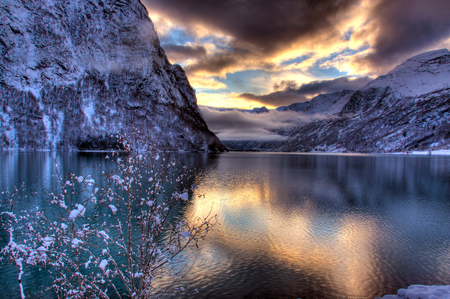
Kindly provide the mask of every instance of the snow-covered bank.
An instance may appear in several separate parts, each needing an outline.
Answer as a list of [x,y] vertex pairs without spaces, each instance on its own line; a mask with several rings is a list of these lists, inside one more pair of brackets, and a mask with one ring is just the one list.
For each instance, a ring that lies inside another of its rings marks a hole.
[[450,299],[450,285],[438,286],[432,285],[434,286],[418,285],[411,285],[406,289],[402,289],[404,288],[398,290],[397,295],[385,295],[380,299]]
[[424,151],[420,151],[402,152],[393,153],[391,154],[396,154],[413,155],[450,155],[450,150],[448,149],[441,149],[441,150]]

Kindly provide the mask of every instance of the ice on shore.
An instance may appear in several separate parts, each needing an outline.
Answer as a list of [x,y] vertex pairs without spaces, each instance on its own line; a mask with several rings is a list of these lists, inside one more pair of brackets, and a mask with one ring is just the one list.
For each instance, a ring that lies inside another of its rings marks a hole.
[[450,285],[443,285],[439,286],[433,285],[434,286],[420,285],[412,285],[405,289],[402,288],[398,290],[397,295],[385,295],[380,299],[450,299]]

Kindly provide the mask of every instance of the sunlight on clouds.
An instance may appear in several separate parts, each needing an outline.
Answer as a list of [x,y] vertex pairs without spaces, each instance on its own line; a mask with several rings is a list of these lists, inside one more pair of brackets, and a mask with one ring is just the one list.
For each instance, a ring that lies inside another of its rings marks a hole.
[[[236,14],[223,13],[224,19],[219,22],[213,18],[203,18],[188,10],[190,6],[182,6],[183,12],[193,18],[176,17],[173,13],[180,5],[172,7],[171,10],[151,10],[150,16],[161,40],[171,62],[181,64],[185,70],[192,86],[198,90],[198,104],[214,107],[231,107],[243,109],[250,109],[264,105],[255,100],[240,98],[239,94],[248,93],[258,95],[271,93],[275,85],[283,81],[292,81],[299,85],[344,76],[362,77],[367,75],[372,77],[387,72],[395,66],[388,63],[374,63],[370,57],[379,52],[379,38],[392,33],[386,32],[385,21],[379,7],[385,7],[387,0],[359,0],[345,9],[334,11],[330,14],[318,15],[325,17],[319,23],[313,19],[310,26],[293,28],[293,36],[286,35],[287,39],[277,39],[279,35],[271,36],[271,30],[275,28],[283,29],[295,27],[296,23],[286,23],[289,27],[267,26],[263,23],[259,24],[256,29],[249,26],[242,28],[231,26],[227,22],[235,21]],[[445,38],[436,43],[430,43],[428,48],[450,48],[450,38]],[[254,38],[253,32],[259,32],[264,36],[267,32],[267,40]],[[240,9],[223,3],[220,7],[238,11]],[[407,8],[403,17],[408,16]],[[299,28],[303,31],[294,31]]]
[[[226,108],[248,109],[252,109],[255,107],[262,107],[261,103],[240,98],[238,94],[233,92],[231,93],[224,93],[216,94],[201,92],[197,92],[197,101],[198,105],[213,107]],[[267,108],[272,108],[271,106]]]
[[171,22],[169,18],[164,18],[158,14],[154,13],[148,13],[149,16],[154,25],[154,27],[160,39],[162,36],[169,35],[171,30],[171,29],[175,27],[175,25]]
[[[214,78],[208,77],[198,77],[194,76],[189,79],[190,83],[194,89],[205,89],[216,90],[223,89],[227,88],[227,85],[221,82],[216,81]],[[198,93],[197,96],[199,95]]]
[[[324,69],[335,68],[341,72],[346,72],[350,75],[355,75],[359,76],[368,74],[370,71],[360,66],[353,66],[354,61],[353,57],[359,57],[368,53],[367,49],[379,33],[374,25],[370,21],[370,10],[380,1],[373,1],[365,0],[348,13],[347,17],[337,24],[335,28],[340,34],[335,36],[324,34],[312,37],[306,40],[302,40],[297,43],[290,49],[278,54],[273,60],[278,66],[278,70],[300,70],[307,73],[310,68],[317,67]],[[282,63],[303,56],[309,56],[300,62],[290,64],[283,66]],[[325,60],[335,53],[342,53],[330,60]],[[349,52],[345,53],[346,50],[352,50],[359,51],[356,53]],[[303,78],[300,82],[306,82]],[[311,78],[311,81],[318,78]],[[321,60],[327,61],[320,63]]]
[[[194,36],[197,40],[204,39],[208,39],[214,41],[214,43],[221,45],[227,45],[233,39],[230,35],[225,34],[219,30],[209,27],[199,23],[192,23],[187,26],[181,22],[177,22],[177,20],[164,15],[159,14],[155,12],[151,12],[149,16],[153,23],[158,34],[160,38],[165,35],[170,35],[171,30],[175,29],[179,29],[188,32]],[[216,49],[215,45],[213,48],[209,48],[209,50]],[[201,44],[206,47],[207,42]],[[214,45],[211,42],[210,45]]]
[[357,76],[367,75],[371,76],[375,75],[372,68],[367,65],[362,64],[357,62],[362,58],[368,54],[373,52],[373,49],[369,48],[365,50],[357,53],[351,56],[343,57],[335,57],[340,61],[335,61],[334,66],[339,70],[347,72],[350,75],[359,75]]

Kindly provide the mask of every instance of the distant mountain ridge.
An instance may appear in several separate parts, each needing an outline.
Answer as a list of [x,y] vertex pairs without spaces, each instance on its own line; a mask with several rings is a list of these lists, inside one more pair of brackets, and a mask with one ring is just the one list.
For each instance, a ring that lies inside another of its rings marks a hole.
[[293,110],[308,114],[318,114],[331,117],[297,125],[275,131],[288,139],[267,150],[274,151],[306,152],[312,151],[378,153],[382,153],[450,148],[450,54],[447,48],[420,54],[409,59],[385,75],[379,77],[356,91],[349,91],[320,95],[305,103],[298,103],[278,108],[279,111]]
[[326,116],[335,114],[341,112],[342,108],[348,101],[350,97],[355,91],[353,90],[344,90],[336,92],[321,94],[311,99],[310,101],[298,103],[294,103],[288,106],[282,106],[275,109],[278,111],[292,111],[301,112],[305,114],[321,114]]
[[137,0],[81,0],[75,1],[53,0],[45,1],[9,0],[0,3],[0,23],[2,29],[0,33],[0,149],[103,149],[113,147],[115,135],[139,131],[140,138],[161,150],[222,151],[226,148],[208,128],[197,105],[195,93],[181,67],[169,63],[144,6]]

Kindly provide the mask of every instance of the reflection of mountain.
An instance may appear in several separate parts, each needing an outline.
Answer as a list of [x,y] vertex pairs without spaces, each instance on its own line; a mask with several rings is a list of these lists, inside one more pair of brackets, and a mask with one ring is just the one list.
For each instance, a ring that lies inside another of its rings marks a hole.
[[217,167],[199,188],[199,192],[206,196],[195,200],[187,210],[187,215],[192,217],[218,213],[221,222],[199,247],[205,259],[193,267],[189,279],[203,287],[199,298],[225,298],[262,297],[276,290],[278,297],[309,298],[369,298],[396,291],[398,284],[423,283],[430,280],[446,283],[448,276],[448,265],[444,265],[445,270],[438,273],[435,269],[440,266],[441,252],[448,252],[450,209],[448,205],[449,179],[449,160],[445,157],[379,156],[240,153],[229,153],[219,155]]
[[360,152],[396,152],[416,150],[430,150],[446,148],[450,148],[450,54],[448,50],[444,49],[421,54],[408,60],[385,75],[377,78],[355,92],[344,91],[340,93],[320,95],[309,102],[293,104],[289,106],[277,108],[279,111],[292,110],[298,111],[304,114],[316,114],[326,116],[311,122],[305,122],[286,129],[276,130],[276,132],[288,138],[285,142],[270,149],[272,151],[297,151],[301,152],[316,151]]
[[0,3],[0,22],[2,30],[0,34],[0,148],[7,149],[21,148],[26,149],[98,149],[112,147],[114,140],[113,135],[139,130],[141,137],[159,149],[211,151],[223,150],[224,146],[208,128],[197,106],[195,93],[181,67],[169,63],[145,8],[138,0],[116,1],[27,1],[12,0]]
[[228,150],[233,151],[269,151],[274,148],[283,144],[283,141],[277,140],[260,141],[258,140],[222,140],[223,144],[227,147]]

